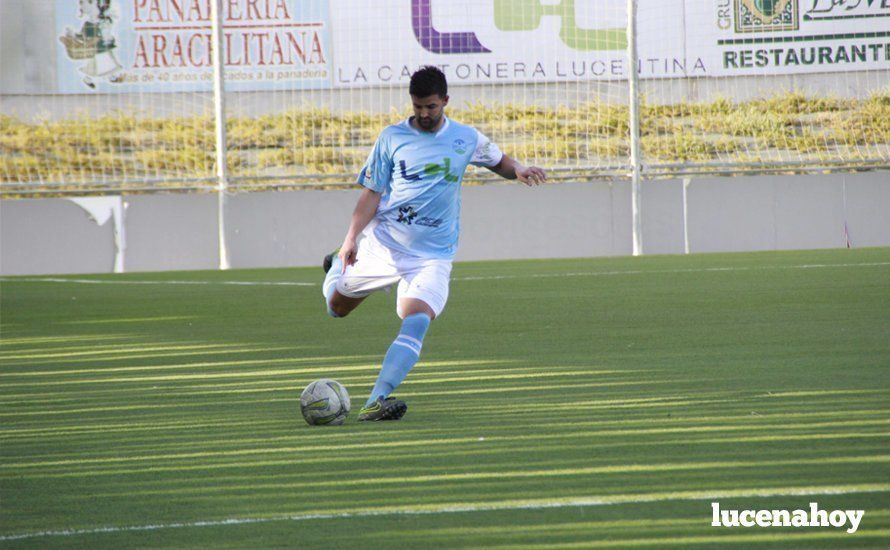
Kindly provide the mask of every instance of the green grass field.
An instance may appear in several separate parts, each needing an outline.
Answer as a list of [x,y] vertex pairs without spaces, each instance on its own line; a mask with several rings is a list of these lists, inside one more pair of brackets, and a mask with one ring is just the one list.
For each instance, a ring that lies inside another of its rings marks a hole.
[[[391,293],[373,296],[348,319],[332,320],[324,313],[319,268],[59,277],[102,284],[5,278],[0,286],[2,325],[0,398],[0,547],[202,546],[333,548],[681,546],[727,542],[744,549],[756,544],[829,547],[890,545],[890,249],[824,251],[456,264],[448,307],[428,332],[421,361],[396,393],[410,404],[406,418],[396,423],[360,424],[354,420],[399,325]],[[727,509],[807,509],[810,501],[825,509],[865,509],[865,516],[855,535],[838,528],[711,528],[712,501]],[[349,388],[354,411],[343,427],[310,428],[299,415],[298,396],[303,386],[318,377],[335,377]]]

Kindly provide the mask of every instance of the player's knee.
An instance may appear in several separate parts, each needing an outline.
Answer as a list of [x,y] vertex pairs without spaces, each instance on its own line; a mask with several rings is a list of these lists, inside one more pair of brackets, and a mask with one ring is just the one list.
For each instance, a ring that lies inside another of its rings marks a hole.
[[351,309],[346,307],[341,304],[335,302],[333,303],[328,303],[328,313],[331,317],[336,318],[341,318],[346,316],[350,313]]
[[433,321],[436,317],[435,311],[427,304],[419,300],[415,299],[405,302],[400,301],[397,305],[397,315],[403,320],[407,317],[414,314],[419,313],[425,314]]
[[327,304],[329,315],[336,318],[347,316],[350,312],[354,310],[362,300],[343,296],[338,292],[334,292]]

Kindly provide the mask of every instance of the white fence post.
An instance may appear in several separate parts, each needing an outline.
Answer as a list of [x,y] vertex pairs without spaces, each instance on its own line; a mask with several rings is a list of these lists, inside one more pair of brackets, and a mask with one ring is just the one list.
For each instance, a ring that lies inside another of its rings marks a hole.
[[211,4],[212,34],[212,54],[214,85],[214,106],[215,124],[218,207],[218,234],[219,256],[219,269],[224,270],[229,269],[230,265],[225,233],[225,213],[227,186],[226,121],[224,95],[223,32],[222,34],[223,19],[221,5],[222,0],[213,0]]
[[628,81],[629,101],[630,157],[632,184],[632,217],[633,255],[637,256],[643,254],[641,208],[641,190],[640,186],[641,174],[640,129],[640,106],[638,84],[638,63],[636,26],[637,0],[627,0],[627,14],[628,20],[627,31]]
[[692,181],[692,179],[688,177],[682,179],[682,191],[683,213],[684,248],[684,254],[690,254],[689,232],[688,219],[688,201],[687,194],[688,188]]

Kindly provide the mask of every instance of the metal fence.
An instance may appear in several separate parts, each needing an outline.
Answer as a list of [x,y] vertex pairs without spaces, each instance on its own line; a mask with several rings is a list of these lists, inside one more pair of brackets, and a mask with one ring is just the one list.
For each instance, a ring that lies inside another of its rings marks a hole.
[[[110,2],[107,13],[98,9],[102,3],[9,0],[0,6],[4,37],[0,97],[0,194],[5,197],[167,192],[229,192],[351,185],[380,129],[410,114],[405,79],[344,83],[363,62],[389,56],[405,71],[432,59],[447,67],[453,85],[449,116],[479,128],[514,157],[549,168],[553,181],[586,181],[597,178],[641,179],[712,174],[799,173],[880,169],[890,167],[890,73],[885,32],[834,34],[800,50],[800,54],[849,56],[849,66],[786,74],[758,63],[780,58],[776,44],[796,44],[813,35],[801,35],[806,29],[771,32],[765,19],[754,35],[742,28],[729,39],[712,39],[718,66],[702,73],[703,59],[689,43],[712,6],[702,0],[539,3],[535,1],[449,2],[387,2],[412,11],[414,34],[402,53],[387,34],[393,23],[379,2],[269,1],[261,14],[256,2]],[[536,81],[531,61],[516,78],[517,64],[476,61],[489,46],[471,43],[466,33],[444,33],[435,26],[489,17],[489,6],[500,34],[538,32],[535,44],[519,40],[493,52],[505,58],[514,48],[518,59],[538,59],[548,78]],[[290,28],[302,42],[291,49],[301,72],[268,67],[257,58],[245,66],[243,56],[262,55],[262,46],[238,46],[245,36],[279,37],[273,29]],[[159,56],[175,67],[176,40],[201,62],[198,68],[162,71],[152,65]],[[659,12],[673,4],[684,5],[683,36]],[[632,23],[597,31],[578,30],[575,18]],[[493,178],[486,170],[472,170],[465,181],[472,184]],[[576,49],[572,51],[544,32],[558,19],[564,27],[552,33]],[[448,57],[445,35],[460,42],[459,56]],[[314,78],[307,70],[319,70],[323,60],[326,77]],[[754,20],[738,11],[736,25]],[[657,53],[682,47],[682,56]],[[253,5],[257,22],[245,26]],[[273,82],[245,83],[258,75]],[[496,80],[502,68],[514,77]],[[739,11],[750,4],[732,0]],[[620,64],[623,73],[607,74]]]

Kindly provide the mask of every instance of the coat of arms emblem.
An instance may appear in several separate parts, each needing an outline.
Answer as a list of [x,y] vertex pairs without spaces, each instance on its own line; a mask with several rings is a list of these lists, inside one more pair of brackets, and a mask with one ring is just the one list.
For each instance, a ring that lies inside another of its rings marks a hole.
[[798,30],[798,0],[734,0],[735,6],[735,32],[757,32]]

